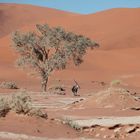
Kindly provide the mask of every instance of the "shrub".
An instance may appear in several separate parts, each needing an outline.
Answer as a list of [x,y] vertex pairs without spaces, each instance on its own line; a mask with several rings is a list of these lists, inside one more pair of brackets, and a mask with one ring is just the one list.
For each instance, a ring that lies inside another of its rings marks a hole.
[[13,95],[10,103],[10,108],[16,112],[16,113],[21,114],[25,114],[29,116],[34,116],[43,118],[47,119],[47,117],[48,117],[46,112],[43,112],[40,108],[36,108],[32,107],[32,104],[31,97],[24,91],[19,94],[17,94]]
[[36,108],[32,109],[31,110],[29,113],[30,116],[34,116],[46,119],[48,118],[48,116],[46,112],[44,112],[39,108],[36,109]]
[[7,98],[0,98],[0,117],[5,117],[6,115],[10,110],[10,108],[7,100],[5,99]]
[[78,124],[74,122],[72,118],[65,118],[64,121],[64,123],[68,125],[72,128],[77,129],[75,130],[80,130],[81,128]]
[[18,88],[15,82],[3,82],[0,84],[0,88],[11,89],[18,89]]
[[29,95],[23,92],[22,93],[13,95],[11,100],[10,105],[11,109],[15,111],[15,112],[21,114],[19,113],[25,114],[29,113],[31,109],[31,99]]
[[47,113],[42,111],[40,108],[36,108],[32,107],[32,103],[31,98],[26,92],[21,92],[21,93],[13,95],[11,99],[9,100],[5,98],[0,98],[0,117],[5,117],[7,113],[11,110],[12,110],[17,113],[20,114],[28,115],[29,116],[33,116],[40,117],[45,119],[49,118],[48,117]]
[[121,80],[115,80],[111,81],[110,85],[112,86],[116,85],[120,85],[121,84]]
[[59,85],[49,88],[49,91],[54,94],[61,95],[65,95],[65,88],[63,86]]

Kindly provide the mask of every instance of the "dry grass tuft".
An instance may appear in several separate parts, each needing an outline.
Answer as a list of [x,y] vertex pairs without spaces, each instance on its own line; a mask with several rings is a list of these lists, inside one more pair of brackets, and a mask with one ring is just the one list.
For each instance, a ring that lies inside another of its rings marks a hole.
[[0,101],[0,117],[5,117],[7,113],[11,110],[12,110],[18,114],[23,114],[25,115],[38,117],[42,118],[47,119],[48,117],[47,113],[42,110],[39,108],[34,108],[32,105],[31,97],[24,91],[19,93],[18,93],[12,96],[10,100],[8,100],[5,98],[1,98]]
[[31,110],[32,109],[31,104],[31,100],[30,96],[26,93],[24,92],[23,92],[13,95],[10,103],[10,108],[17,113],[19,114],[23,113],[21,114],[28,114]]
[[4,82],[6,81],[2,82],[0,85],[0,88],[7,89],[18,89],[18,88],[15,82]]
[[10,110],[9,103],[8,105],[8,100],[5,99],[7,98],[0,98],[0,117],[5,117],[6,115]]
[[60,85],[57,85],[49,88],[49,92],[50,92],[54,94],[61,95],[65,95],[65,87]]

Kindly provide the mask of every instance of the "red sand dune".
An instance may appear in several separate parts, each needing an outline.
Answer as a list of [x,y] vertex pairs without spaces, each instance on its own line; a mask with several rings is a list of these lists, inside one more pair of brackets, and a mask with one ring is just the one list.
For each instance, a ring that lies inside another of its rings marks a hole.
[[[140,67],[139,63],[140,55],[139,56],[140,47],[139,49],[140,43],[140,17],[139,19],[140,12],[140,8],[132,9],[113,9],[88,15],[80,15],[52,9],[32,6],[27,5],[7,4],[0,4],[0,31],[1,29],[0,38],[0,49],[1,47],[0,56],[0,80],[9,79],[14,79],[21,82],[25,76],[24,72],[22,72],[16,69],[13,64],[16,57],[13,49],[9,47],[11,43],[10,40],[11,33],[16,30],[22,30],[26,31],[35,29],[35,23],[48,23],[53,26],[63,26],[66,30],[73,31],[77,33],[83,34],[90,37],[96,41],[100,44],[100,49],[93,51],[88,51],[88,52],[85,58],[85,62],[78,68],[69,67],[68,69],[63,72],[56,72],[55,76],[52,74],[52,78],[58,77],[58,78],[70,80],[75,79],[86,81],[96,80],[101,80],[122,79],[128,81],[133,84],[136,84],[130,80],[137,78],[136,85],[138,85],[139,81],[139,71]],[[16,71],[16,77],[14,76]]]
[[31,24],[35,24],[41,21],[45,21],[46,22],[50,21],[54,19],[65,19],[65,17],[73,16],[72,17],[77,15],[78,14],[74,14],[57,10],[49,8],[45,8],[28,5],[24,5],[10,4],[2,4],[1,2],[0,7],[0,31],[1,29],[0,37],[7,35],[13,31],[15,31],[15,29],[20,28],[24,26],[27,26]]
[[66,12],[52,9],[26,5],[6,4],[0,4],[0,31],[1,29],[0,37],[1,37],[10,33],[16,29],[20,29],[22,27],[32,25],[33,28],[36,23],[41,23],[43,22],[48,23],[52,25],[58,26],[59,25],[63,26],[67,29],[73,31],[75,31],[79,33],[84,34],[98,41],[102,47],[103,48],[130,47],[134,47],[139,46],[140,42],[139,38],[140,34],[140,17],[139,19],[140,12],[140,8],[130,9],[113,9],[88,15],[80,15]]
[[[140,89],[140,66],[139,62],[140,56],[139,54],[140,50],[140,17],[139,19],[140,12],[140,8],[133,9],[113,9],[88,15],[83,15],[66,12],[53,9],[26,5],[8,4],[0,4],[0,53],[0,82],[5,81],[15,81],[20,88],[28,88],[28,90],[36,91],[40,89],[39,79],[30,77],[24,70],[20,70],[15,67],[14,63],[17,57],[15,50],[11,46],[11,35],[13,31],[18,30],[27,31],[35,29],[35,24],[40,23],[47,23],[52,26],[62,26],[67,30],[82,34],[87,36],[98,42],[100,44],[100,48],[92,51],[89,50],[86,55],[84,63],[78,67],[74,67],[70,64],[66,70],[56,72],[50,76],[49,84],[55,84],[56,80],[61,79],[62,84],[67,85],[68,83],[68,88],[72,85],[73,79],[77,80],[80,84],[81,88],[80,93],[82,97],[86,97],[92,94],[92,97],[74,106],[78,108],[84,105],[87,109],[79,110],[72,110],[53,112],[49,111],[49,115],[56,116],[62,113],[87,116],[91,115],[93,116],[117,115],[127,116],[137,114],[140,112],[134,112],[129,110],[123,111],[119,109],[130,107],[139,107],[139,103],[129,96],[127,94],[123,95],[117,92],[106,94],[106,90],[102,96],[98,94],[94,94],[96,90],[101,89],[101,85],[97,87],[92,81],[103,82],[107,83],[108,87],[110,81],[118,79],[122,81],[121,86],[129,86],[126,88]],[[66,126],[62,126],[61,124],[55,124],[50,120],[47,121],[47,125],[41,121],[33,118],[22,117],[17,116],[14,114],[9,114],[5,119],[0,122],[2,126],[0,130],[11,131],[20,133],[22,132],[39,136],[43,136],[54,137],[52,132],[56,132],[56,137],[62,137],[63,134],[66,137],[72,136],[72,138],[79,136],[75,132]],[[26,131],[22,125],[21,122],[25,124],[28,128]],[[33,130],[28,124],[29,121],[33,124]],[[1,94],[9,90],[0,89]],[[40,134],[35,130],[38,130],[38,126],[40,127],[41,132]],[[70,97],[70,90],[68,89],[67,94]],[[60,128],[66,131],[58,131],[58,128]],[[108,107],[111,106],[115,108],[101,108],[104,107]],[[16,129],[12,124],[17,124]],[[103,85],[102,88],[106,88]],[[17,125],[19,129],[17,130]]]

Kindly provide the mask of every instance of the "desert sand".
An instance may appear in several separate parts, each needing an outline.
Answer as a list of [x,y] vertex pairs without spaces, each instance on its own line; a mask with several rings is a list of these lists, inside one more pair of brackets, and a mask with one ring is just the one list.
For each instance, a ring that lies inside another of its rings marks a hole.
[[[99,117],[134,117],[139,116],[139,110],[132,109],[140,107],[140,99],[139,101],[140,93],[140,66],[139,61],[140,57],[139,53],[140,49],[140,17],[139,19],[140,12],[140,8],[124,8],[112,9],[96,13],[95,14],[83,15],[47,8],[26,5],[8,4],[0,4],[0,49],[1,47],[0,56],[0,82],[5,81],[15,81],[20,88],[29,90],[34,99],[40,90],[40,79],[36,76],[32,76],[30,71],[18,69],[15,65],[15,61],[18,56],[14,49],[11,47],[12,43],[11,38],[12,33],[16,30],[20,30],[24,32],[35,30],[35,25],[38,23],[47,23],[51,26],[62,26],[66,30],[85,35],[99,43],[100,47],[92,51],[90,49],[86,55],[83,63],[78,67],[74,67],[73,65],[69,65],[67,69],[63,71],[56,71],[50,76],[49,83],[49,87],[56,84],[59,79],[60,83],[66,87],[66,95],[49,95],[45,101],[43,95],[36,99],[39,105],[45,106],[49,116],[49,119],[46,123],[34,118],[30,118],[23,116],[18,116],[15,114],[10,114],[5,118],[0,120],[0,131],[43,137],[52,138],[68,138],[73,139],[75,138],[86,137],[94,139],[112,139],[123,138],[127,140],[132,138],[136,140],[140,138],[140,126],[138,122],[137,130],[130,134],[125,131],[130,123],[125,125],[119,126],[110,132],[103,126],[100,128],[93,127],[90,134],[90,127],[87,131],[81,132],[75,130],[66,125],[62,124],[58,121],[64,118],[64,116],[70,116],[78,119],[93,119]],[[71,88],[74,83],[73,79],[77,80],[81,87],[79,92],[80,96],[75,98],[71,94]],[[16,91],[4,89],[0,89],[1,95],[8,95]],[[118,128],[122,129],[124,131],[115,137],[112,133]],[[118,80],[121,82],[116,86],[110,88],[112,80]],[[115,89],[122,88],[129,91],[129,95],[126,91],[122,93],[122,91]],[[105,129],[106,132],[100,134],[100,129]],[[29,122],[33,123],[32,129],[28,123]],[[24,122],[28,129],[24,129]],[[57,120],[52,122],[52,118]]]

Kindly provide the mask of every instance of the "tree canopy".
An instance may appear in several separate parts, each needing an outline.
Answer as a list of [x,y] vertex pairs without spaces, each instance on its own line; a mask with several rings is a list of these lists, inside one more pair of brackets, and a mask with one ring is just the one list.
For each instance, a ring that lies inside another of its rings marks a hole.
[[13,42],[13,46],[17,51],[20,55],[20,56],[17,62],[19,66],[28,66],[32,68],[36,71],[38,72],[42,79],[42,90],[46,91],[47,81],[48,83],[48,78],[51,72],[55,70],[65,69],[68,63],[72,62],[77,66],[83,62],[83,57],[86,53],[86,50],[89,48],[93,49],[95,47],[99,46],[97,43],[88,38],[83,36],[84,35],[78,35],[72,32],[65,31],[63,28],[59,27],[51,27],[46,24],[44,25],[36,24],[37,32],[31,32],[23,33],[18,31],[14,32],[12,38]]

